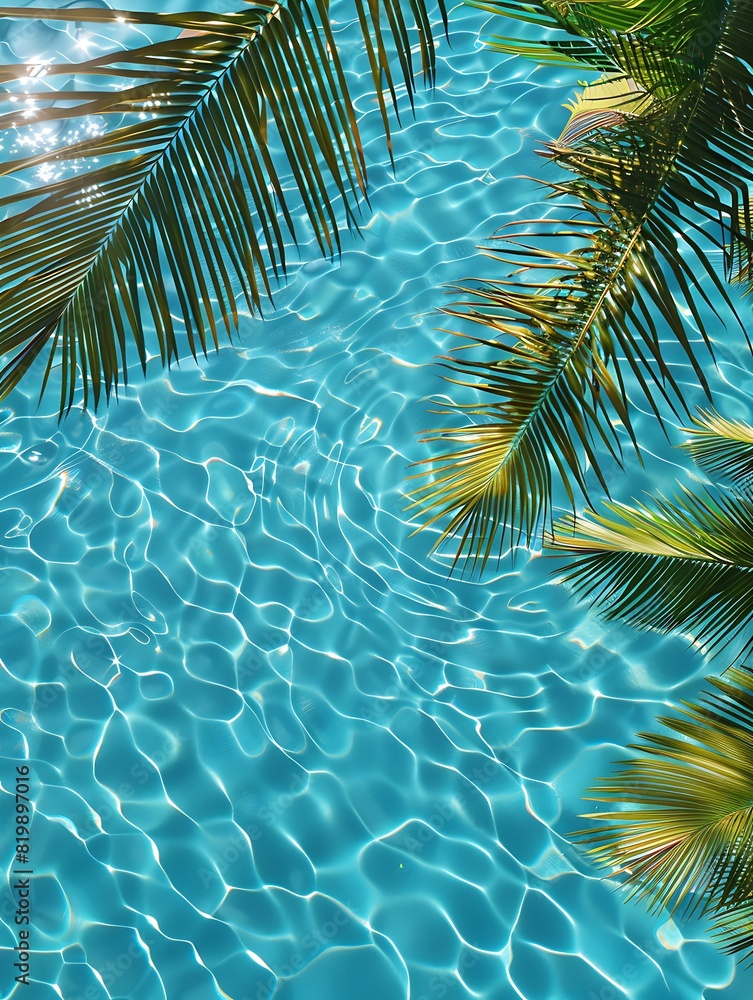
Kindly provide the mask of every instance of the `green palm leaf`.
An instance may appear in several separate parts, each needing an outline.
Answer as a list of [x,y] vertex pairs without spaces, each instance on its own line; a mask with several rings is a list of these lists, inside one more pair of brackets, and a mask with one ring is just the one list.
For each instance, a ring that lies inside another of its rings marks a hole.
[[718,27],[727,5],[719,0],[617,0],[605,3],[583,0],[579,2],[541,2],[522,5],[516,0],[470,0],[472,5],[492,13],[533,23],[548,29],[560,29],[577,39],[551,38],[538,42],[493,36],[490,45],[503,52],[523,55],[538,62],[557,63],[575,62],[582,66],[609,70],[622,66],[624,54],[621,50],[625,36],[637,36],[650,41],[652,51],[662,48],[665,54],[682,59],[699,55],[699,39],[708,38],[705,29],[699,36],[698,25],[706,29]]
[[[18,108],[33,98],[35,126],[56,122],[76,124],[95,114],[110,123],[106,131],[40,155],[9,159],[0,170],[23,181],[17,192],[0,198],[0,352],[6,360],[0,374],[0,398],[10,392],[41,353],[49,352],[43,390],[55,361],[62,363],[61,412],[71,407],[80,372],[87,405],[90,385],[95,405],[126,377],[130,341],[143,368],[148,354],[144,331],[147,315],[155,327],[163,364],[178,358],[178,327],[183,324],[192,354],[218,343],[219,328],[231,334],[238,324],[236,297],[241,294],[249,311],[257,311],[286,267],[285,245],[297,242],[299,225],[276,159],[270,151],[270,130],[282,147],[308,221],[321,252],[333,255],[339,248],[337,201],[348,224],[355,227],[358,196],[365,190],[366,172],[357,126],[330,23],[328,0],[261,0],[240,13],[151,14],[97,9],[0,8],[0,16],[167,27],[198,33],[92,59],[74,68],[87,90],[19,93],[19,79],[28,78],[28,66],[3,67],[0,76],[15,101],[0,118],[0,128],[11,130],[24,124]],[[383,85],[397,102],[397,82],[389,60],[387,38],[395,43],[404,86],[413,100],[415,68],[411,47],[416,37],[423,76],[433,83],[435,60],[431,25],[423,0],[410,2],[412,25],[396,0],[354,0],[387,132],[389,128]],[[89,170],[66,173],[41,188],[31,173],[44,163],[57,169],[73,162]],[[71,65],[48,66],[44,85],[57,74],[71,75]],[[169,307],[177,299],[178,323]]]
[[730,483],[749,494],[753,488],[753,427],[743,421],[729,420],[712,411],[701,411],[700,416],[693,418],[694,427],[685,429],[692,438],[679,446],[688,451],[696,462],[712,476]]
[[686,905],[711,917],[726,950],[751,952],[751,915],[753,900],[753,670],[731,668],[724,679],[710,678],[714,690],[696,705],[688,704],[678,716],[658,720],[670,729],[670,734],[638,734],[643,743],[630,745],[638,756],[622,762],[619,772],[600,780],[587,799],[619,808],[587,814],[584,818],[595,820],[598,826],[574,834],[598,863],[626,872],[630,895],[647,900],[651,910]]
[[736,905],[733,909],[720,910],[715,916],[716,934],[716,942],[726,952],[732,954],[740,953],[750,961],[753,951],[753,902]]
[[690,632],[696,642],[715,652],[741,638],[747,651],[753,644],[750,624],[753,613],[753,503],[711,489],[697,496],[687,490],[672,502],[660,497],[653,506],[605,503],[608,514],[591,513],[558,523],[547,544],[556,551],[577,557],[566,566],[562,577],[581,597],[588,597],[607,619],[623,621],[640,629]]
[[[550,197],[565,203],[559,219],[529,221],[540,237],[506,236],[511,248],[502,261],[519,266],[511,279],[460,289],[466,299],[446,313],[484,326],[487,335],[465,338],[487,355],[474,361],[446,358],[457,385],[479,391],[485,402],[452,407],[467,418],[459,427],[430,432],[429,440],[451,443],[435,461],[414,496],[425,525],[444,521],[440,542],[452,534],[460,536],[455,562],[467,553],[472,568],[483,566],[497,546],[499,552],[512,525],[512,541],[531,537],[550,514],[554,485],[560,482],[572,504],[576,490],[586,493],[584,455],[603,485],[595,443],[600,441],[617,461],[622,453],[612,421],[619,420],[637,451],[621,370],[627,364],[660,423],[664,420],[659,401],[682,407],[682,394],[661,354],[661,330],[668,326],[692,365],[700,386],[708,387],[668,278],[671,274],[680,303],[689,310],[710,348],[699,309],[697,273],[701,267],[733,312],[732,302],[705,255],[709,247],[724,249],[728,236],[718,226],[722,217],[736,247],[752,247],[748,186],[753,177],[753,75],[746,58],[753,49],[753,30],[744,3],[717,3],[719,34],[702,48],[707,26],[695,7],[684,6],[683,20],[660,18],[659,6],[643,2],[621,5],[649,28],[662,21],[656,38],[647,30],[627,36],[610,24],[592,25],[599,4],[514,4],[516,16],[556,28],[568,12],[588,11],[584,28],[575,16],[566,23],[567,31],[592,30],[589,42],[618,71],[609,78],[624,89],[600,127],[580,128],[578,106],[564,132],[569,141],[549,144],[548,156],[574,174],[576,179],[550,185]],[[647,96],[641,108],[626,106],[626,98],[640,92]]]

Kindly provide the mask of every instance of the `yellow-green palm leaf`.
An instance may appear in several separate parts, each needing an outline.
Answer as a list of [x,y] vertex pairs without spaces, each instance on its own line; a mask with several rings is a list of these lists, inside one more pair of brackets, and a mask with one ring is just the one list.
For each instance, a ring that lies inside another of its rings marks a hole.
[[748,500],[709,488],[696,496],[687,489],[673,501],[658,497],[650,506],[604,503],[605,513],[588,512],[572,520],[559,521],[548,544],[552,549],[575,558],[568,563],[561,577],[581,596],[592,600],[597,611],[608,619],[623,621],[638,628],[687,633],[713,653],[741,641],[747,651],[753,644],[753,504]]
[[701,411],[699,416],[693,418],[693,427],[685,428],[690,438],[681,445],[710,476],[729,483],[737,489],[749,494],[753,488],[753,427],[743,421],[724,418],[714,411]]
[[730,484],[731,493],[715,487],[696,494],[687,489],[673,502],[660,498],[649,505],[604,504],[606,513],[590,513],[560,521],[547,541],[551,549],[575,557],[566,566],[563,577],[581,597],[588,597],[603,616],[628,622],[638,628],[686,632],[713,652],[725,648],[729,656],[738,638],[746,651],[753,646],[753,518],[753,429],[743,421],[728,420],[711,409],[693,418],[693,426],[685,429],[690,437],[682,445],[709,474]]
[[598,863],[623,874],[631,895],[646,900],[652,909],[686,906],[710,916],[727,951],[751,953],[753,942],[753,670],[731,668],[722,679],[710,678],[713,689],[697,704],[687,704],[679,715],[659,719],[671,733],[639,734],[641,743],[631,745],[637,756],[622,763],[618,772],[602,779],[586,797],[607,807],[583,817],[596,821],[596,826],[574,834]]
[[[534,232],[506,235],[508,250],[501,260],[517,268],[509,278],[462,288],[463,300],[446,313],[482,326],[483,334],[467,338],[472,349],[446,359],[455,385],[481,394],[482,402],[451,407],[463,420],[431,432],[430,440],[445,442],[414,499],[425,524],[442,523],[441,539],[459,536],[456,560],[466,556],[471,567],[482,567],[495,550],[501,553],[506,537],[530,539],[550,514],[555,487],[573,503],[576,492],[585,493],[587,465],[605,487],[599,466],[604,451],[621,460],[621,443],[614,426],[618,421],[637,450],[624,383],[626,365],[660,424],[668,406],[679,413],[685,403],[662,354],[661,340],[667,330],[676,338],[702,387],[708,389],[697,347],[691,342],[682,308],[688,309],[710,349],[699,300],[714,308],[697,275],[704,272],[732,318],[735,312],[725,286],[708,261],[707,250],[733,244],[741,254],[753,247],[749,192],[753,176],[753,73],[747,60],[753,48],[753,27],[745,4],[733,1],[699,7],[673,4],[673,17],[664,18],[657,3],[616,4],[625,16],[641,17],[641,30],[628,35],[607,21],[599,25],[593,17],[609,4],[489,4],[542,25],[592,33],[584,52],[585,63],[611,67],[612,108],[600,94],[600,122],[583,127],[583,103],[575,108],[562,140],[550,144],[546,154],[575,177],[548,186],[559,213],[524,223]],[[708,32],[708,11],[716,12],[717,35]]]

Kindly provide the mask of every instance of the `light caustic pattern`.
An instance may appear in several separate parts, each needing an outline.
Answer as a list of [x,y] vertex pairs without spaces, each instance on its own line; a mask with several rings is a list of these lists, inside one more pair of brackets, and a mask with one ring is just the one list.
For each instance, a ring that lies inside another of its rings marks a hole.
[[[0,746],[6,774],[22,759],[31,761],[36,809],[33,823],[35,1000],[127,998],[274,1000],[514,1000],[700,1000],[723,988],[732,1000],[749,995],[750,980],[709,944],[703,928],[631,905],[568,844],[586,786],[662,708],[696,693],[708,666],[679,639],[662,640],[598,622],[559,587],[548,559],[520,557],[479,581],[448,579],[449,556],[429,556],[432,533],[411,536],[404,496],[407,465],[426,454],[415,436],[428,422],[426,397],[443,390],[436,369],[424,364],[450,344],[435,314],[443,284],[494,268],[473,247],[506,221],[535,212],[536,188],[519,176],[541,173],[534,143],[560,129],[570,81],[480,49],[481,14],[454,11],[453,49],[442,46],[437,93],[419,96],[416,120],[395,136],[396,176],[387,167],[373,98],[359,98],[373,191],[362,240],[346,238],[342,263],[318,262],[309,248],[266,321],[244,321],[241,346],[134,382],[110,411],[94,418],[77,410],[58,428],[52,393],[38,413],[33,378],[0,415],[0,455],[5,497],[0,505],[2,708]],[[644,472],[631,465],[624,498],[688,475],[659,440]],[[719,381],[731,416],[746,414],[745,378],[731,356]],[[12,896],[0,899],[3,947],[13,947]],[[350,70],[365,80],[365,60],[356,54]],[[637,424],[655,437],[647,414]]]

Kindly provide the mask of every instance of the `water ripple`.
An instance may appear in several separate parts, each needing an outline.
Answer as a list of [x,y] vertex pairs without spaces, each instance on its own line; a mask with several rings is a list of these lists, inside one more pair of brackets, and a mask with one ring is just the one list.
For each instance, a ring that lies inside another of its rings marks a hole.
[[[441,47],[438,91],[418,96],[416,118],[394,136],[395,173],[386,161],[373,94],[358,98],[372,182],[362,241],[346,234],[341,263],[321,262],[307,245],[267,319],[243,321],[240,346],[131,384],[116,407],[95,417],[77,410],[58,428],[51,401],[36,415],[31,383],[0,412],[0,467],[8,472],[0,514],[2,671],[7,705],[0,714],[0,746],[7,761],[30,758],[35,776],[35,932],[39,974],[64,997],[232,998],[240,1000],[309,1000],[316,998],[543,1000],[559,997],[697,1000],[733,982],[733,965],[711,947],[702,927],[647,915],[569,845],[585,787],[668,702],[694,695],[707,666],[678,639],[667,641],[596,621],[563,591],[546,560],[521,554],[478,581],[448,577],[452,551],[429,554],[436,532],[413,535],[406,508],[405,473],[425,453],[416,436],[427,423],[426,398],[445,390],[427,361],[451,346],[436,314],[442,283],[496,271],[473,247],[508,220],[527,217],[539,195],[521,176],[541,171],[535,142],[558,131],[569,88],[556,73],[480,49],[481,12],[457,9],[452,50]],[[670,486],[688,473],[662,442],[652,440],[645,472],[636,463],[609,484],[616,494]],[[724,410],[750,419],[751,380],[722,345]],[[22,56],[32,43],[9,23],[0,42]],[[34,45],[55,44],[48,24],[38,21]],[[727,996],[748,996],[746,973],[739,973]],[[355,80],[368,73],[362,52],[349,68]],[[652,415],[638,413],[637,432],[652,434]]]

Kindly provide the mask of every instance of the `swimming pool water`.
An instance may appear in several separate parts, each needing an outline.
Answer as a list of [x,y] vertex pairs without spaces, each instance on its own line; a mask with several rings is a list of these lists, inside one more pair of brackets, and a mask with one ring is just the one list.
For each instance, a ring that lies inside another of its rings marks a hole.
[[[519,175],[542,174],[535,142],[559,133],[573,78],[483,50],[484,15],[458,6],[452,13],[452,48],[441,44],[437,92],[418,97],[416,117],[394,136],[396,171],[390,170],[363,58],[354,47],[349,60],[370,170],[371,208],[364,206],[363,237],[345,236],[341,262],[320,261],[308,246],[265,320],[245,318],[239,344],[165,374],[154,365],[96,417],[77,409],[58,427],[54,386],[38,411],[32,380],[9,399],[0,416],[3,703],[0,736],[4,789],[17,762],[29,759],[34,776],[33,1000],[161,1000],[471,1000],[650,1000],[748,997],[752,979],[712,947],[702,925],[645,912],[569,845],[586,787],[665,706],[696,695],[710,666],[680,638],[660,638],[598,621],[558,584],[551,559],[522,554],[477,580],[448,578],[449,554],[430,555],[432,533],[413,535],[404,506],[408,465],[428,454],[416,434],[430,423],[428,398],[445,390],[431,358],[451,346],[437,313],[445,283],[496,272],[474,247],[506,221],[535,214],[537,188]],[[687,460],[660,437],[649,414],[639,415],[646,467],[629,457],[626,478],[612,469],[609,482],[621,499],[691,481]],[[750,364],[720,339],[717,406],[728,416],[750,416]],[[4,889],[0,941],[6,955],[17,939]],[[2,830],[11,829],[10,795],[1,796]],[[689,399],[701,400],[687,373]]]

